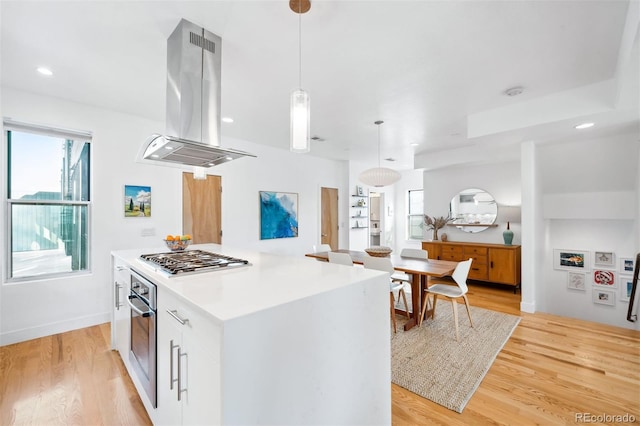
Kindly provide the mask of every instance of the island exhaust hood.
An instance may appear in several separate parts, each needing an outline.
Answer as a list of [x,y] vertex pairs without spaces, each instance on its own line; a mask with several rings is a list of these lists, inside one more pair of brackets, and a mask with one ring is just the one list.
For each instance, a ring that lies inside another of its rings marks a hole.
[[139,155],[145,162],[154,162],[162,165],[210,167],[242,157],[254,155],[238,150],[220,147],[221,66],[221,38],[214,34],[186,20],[182,19],[167,41],[167,78],[166,113],[166,135],[154,134],[142,145]]

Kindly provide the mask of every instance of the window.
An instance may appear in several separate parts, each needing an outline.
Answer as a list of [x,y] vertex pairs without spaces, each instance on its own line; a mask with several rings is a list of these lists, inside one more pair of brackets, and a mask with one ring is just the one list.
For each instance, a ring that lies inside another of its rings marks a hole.
[[423,240],[423,212],[424,208],[423,197],[423,190],[408,190],[408,200],[407,231],[408,239],[414,239]]
[[53,129],[5,121],[7,156],[7,180],[8,226],[10,230],[8,256],[8,279],[15,281],[89,271],[90,179],[90,134]]

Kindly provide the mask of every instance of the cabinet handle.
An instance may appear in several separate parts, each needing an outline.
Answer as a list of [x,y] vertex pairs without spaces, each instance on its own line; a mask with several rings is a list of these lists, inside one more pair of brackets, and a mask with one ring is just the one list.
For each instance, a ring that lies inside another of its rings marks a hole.
[[115,285],[115,308],[118,310],[120,310],[121,305],[122,306],[120,302],[120,296],[119,298],[120,292],[120,290],[122,287],[116,280]]
[[177,385],[177,400],[181,402],[181,393],[186,392],[187,388],[182,389],[182,365],[181,360],[182,356],[187,357],[187,353],[182,353],[180,347],[178,347],[178,364]]
[[174,374],[173,367],[174,363],[174,359],[173,355],[174,351],[175,348],[179,348],[179,345],[174,345],[173,340],[174,339],[170,340],[170,388],[172,391],[174,382],[178,382],[179,378],[173,379]]
[[175,319],[182,325],[185,325],[188,321],[189,323],[189,319],[184,318],[184,319],[179,316],[178,317],[177,310],[166,310],[167,313]]
[[490,267],[493,268],[493,261],[490,261]]
[[128,268],[123,266],[116,266],[116,270],[119,271],[123,271],[128,270]]

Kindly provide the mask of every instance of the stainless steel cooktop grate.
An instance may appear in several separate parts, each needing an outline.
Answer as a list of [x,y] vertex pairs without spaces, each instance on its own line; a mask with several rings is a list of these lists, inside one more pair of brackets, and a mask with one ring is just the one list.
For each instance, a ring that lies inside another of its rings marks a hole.
[[224,268],[244,266],[250,265],[247,260],[201,250],[184,250],[186,251],[148,254],[144,254],[140,256],[142,260],[159,267],[165,272],[171,275],[218,270]]

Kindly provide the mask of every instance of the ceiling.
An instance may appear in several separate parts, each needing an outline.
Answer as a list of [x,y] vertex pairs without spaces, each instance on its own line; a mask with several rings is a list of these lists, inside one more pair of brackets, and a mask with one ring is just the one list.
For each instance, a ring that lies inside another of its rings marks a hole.
[[[575,137],[574,125],[586,119],[596,122],[591,134],[638,131],[638,0],[514,1],[313,1],[309,12],[302,16],[302,85],[311,95],[311,133],[325,140],[312,142],[312,156],[377,163],[378,130],[373,121],[384,120],[380,135],[383,165],[402,170],[416,167],[435,168],[446,152],[511,152],[524,140],[554,140]],[[298,87],[298,15],[289,10],[288,1],[0,1],[1,34],[1,84],[10,87],[164,121],[166,74],[166,40],[182,17],[222,37],[222,115],[234,118],[234,124],[223,123],[222,137],[233,138],[289,149],[289,93]],[[524,90],[519,96],[506,96],[504,90],[518,85]],[[35,72],[38,66],[47,66],[55,73],[49,78]]]

